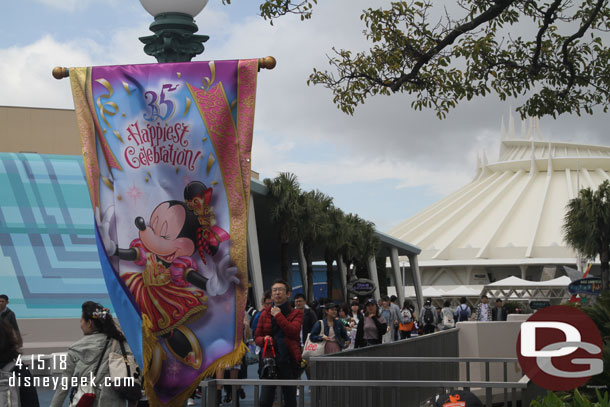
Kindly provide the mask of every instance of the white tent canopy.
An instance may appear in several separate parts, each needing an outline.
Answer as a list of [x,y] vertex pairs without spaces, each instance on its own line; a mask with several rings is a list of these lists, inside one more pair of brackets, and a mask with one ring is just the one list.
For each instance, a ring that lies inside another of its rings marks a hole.
[[[480,285],[470,285],[468,286],[462,285],[457,287],[453,286],[422,286],[423,296],[426,298],[442,298],[453,297],[457,298],[464,297],[479,297],[484,286]],[[415,298],[415,292],[414,287],[409,286],[405,287],[405,298]],[[396,295],[396,288],[388,285],[387,290],[389,296]]]
[[492,283],[488,284],[484,287],[486,288],[491,287],[495,288],[506,287],[566,287],[570,284],[571,280],[569,277],[565,276],[559,277],[551,280],[543,281],[530,281],[526,280],[513,276]]
[[572,280],[568,276],[564,276],[550,280],[544,281],[529,281],[512,276],[505,279],[486,285],[483,291],[486,295],[497,298],[503,298],[511,300],[546,300],[554,304],[560,303],[561,301],[570,297],[568,290],[568,286]]
[[467,286],[461,285],[446,292],[441,296],[446,297],[473,297],[481,295],[481,290],[480,286]]

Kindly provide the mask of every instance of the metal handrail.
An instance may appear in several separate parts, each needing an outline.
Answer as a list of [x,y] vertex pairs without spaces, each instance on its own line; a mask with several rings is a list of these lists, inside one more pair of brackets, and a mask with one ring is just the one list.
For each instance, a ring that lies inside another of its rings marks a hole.
[[292,380],[247,379],[210,379],[201,382],[203,386],[209,386],[210,384],[223,385],[258,385],[281,386],[290,386],[333,387],[434,387],[464,387],[469,386],[483,388],[527,388],[527,384],[519,382],[499,382],[483,381],[479,382],[469,381],[420,381],[398,380]]
[[[463,381],[420,381],[398,380],[381,380],[377,381],[361,380],[281,380],[259,379],[209,379],[201,382],[207,393],[207,397],[203,396],[203,405],[215,406],[219,400],[216,399],[216,391],[208,391],[208,388],[216,389],[218,385],[222,386],[227,385],[233,386],[232,391],[232,406],[237,406],[237,386],[241,386],[254,385],[254,406],[258,407],[260,403],[259,394],[259,386],[296,386],[300,391],[300,395],[297,402],[299,407],[305,407],[304,391],[304,387],[371,387],[375,388],[388,387],[400,388],[407,387],[442,388],[468,388],[472,387],[483,388],[490,391],[493,388],[501,388],[505,389],[505,396],[508,389],[511,389],[512,402],[512,406],[516,407],[516,393],[517,389],[523,390],[527,388],[527,383],[519,382],[493,382],[487,381],[483,382]],[[491,406],[489,398],[486,405]]]
[[483,363],[487,362],[492,363],[518,363],[518,358],[503,358],[499,357],[495,358],[475,357],[358,357],[352,356],[348,357],[328,356],[319,356],[317,357],[313,357],[309,360],[316,361],[327,361],[356,362],[416,362],[420,363],[431,362],[451,362],[455,363],[462,362],[478,362]]

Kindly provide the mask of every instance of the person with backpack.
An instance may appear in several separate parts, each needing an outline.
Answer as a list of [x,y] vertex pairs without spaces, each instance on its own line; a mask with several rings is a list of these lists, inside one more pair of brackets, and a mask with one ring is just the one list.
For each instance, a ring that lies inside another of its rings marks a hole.
[[400,340],[412,337],[411,336],[411,332],[414,327],[414,317],[413,319],[414,311],[413,306],[409,300],[404,300],[403,307],[401,311],[401,315],[402,321],[399,325]]
[[465,297],[461,297],[460,300],[460,305],[456,308],[455,315],[455,321],[458,322],[468,321],[470,319],[472,312],[470,308],[467,304],[467,300]]
[[432,333],[435,331],[438,321],[436,307],[432,306],[432,302],[431,298],[427,298],[425,302],[424,307],[421,309],[419,319],[420,322],[423,326],[423,330],[422,334],[427,334]]
[[394,329],[397,328],[401,319],[399,309],[394,309],[391,307],[390,298],[387,296],[382,296],[380,302],[380,312],[382,317],[386,320],[387,324],[387,331],[384,335],[382,339],[382,343],[388,343],[394,341]]
[[[19,346],[17,338],[12,327],[8,322],[0,320],[0,406],[29,407],[38,407],[40,406],[36,389],[34,386],[25,386],[24,379],[28,378],[31,384],[32,377],[27,367],[22,363],[18,361],[19,354],[18,350]],[[10,385],[10,379],[14,376],[16,385]]]
[[450,301],[446,300],[443,305],[443,307],[440,312],[440,319],[439,330],[445,330],[455,328],[456,324],[453,311],[450,307],[451,304]]
[[[79,383],[86,382],[87,386],[80,386],[72,391],[59,387],[50,403],[50,407],[62,407],[69,392],[71,397],[81,397],[81,393],[91,393],[95,395],[91,407],[124,407],[127,401],[112,387],[100,385],[107,377],[111,377],[109,364],[110,354],[114,346],[114,340],[122,344],[120,352],[125,351],[124,358],[133,360],[133,356],[123,334],[116,325],[108,309],[99,304],[92,301],[88,301],[82,304],[82,313],[80,324],[84,336],[68,348],[66,367],[63,371],[63,375],[71,383],[73,378],[78,378]],[[92,374],[95,378],[95,387],[88,386],[90,383],[86,379]],[[72,400],[75,406],[78,400]]]

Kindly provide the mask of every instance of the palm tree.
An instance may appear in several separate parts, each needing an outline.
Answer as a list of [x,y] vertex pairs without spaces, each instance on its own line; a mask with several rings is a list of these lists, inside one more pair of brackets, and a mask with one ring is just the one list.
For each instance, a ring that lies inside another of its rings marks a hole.
[[563,227],[564,237],[568,245],[585,257],[594,258],[599,254],[601,270],[603,291],[608,291],[608,276],[610,268],[610,182],[606,179],[595,192],[589,188],[580,190],[579,196],[569,201]]
[[348,214],[346,217],[347,226],[346,233],[346,240],[342,250],[342,254],[349,271],[350,264],[354,264],[354,269],[351,274],[355,274],[357,265],[366,265],[370,256],[375,255],[379,248],[380,243],[375,234],[375,226],[373,222],[367,221],[354,214]]
[[281,248],[281,276],[285,281],[289,281],[289,271],[292,263],[289,251],[289,247],[296,234],[296,225],[295,220],[298,219],[301,209],[299,205],[299,198],[301,191],[299,183],[296,175],[291,173],[282,172],[272,180],[268,179],[264,179],[264,184],[268,188],[271,199],[270,214],[270,218],[272,222],[279,226],[279,237]]
[[307,266],[307,300],[310,301],[314,299],[313,290],[313,248],[327,232],[325,231],[329,226],[326,220],[326,213],[332,205],[332,198],[317,190],[301,193],[299,197],[299,203],[300,211],[297,220],[296,236],[303,242],[303,252]]
[[361,223],[363,220],[357,215],[349,213],[345,218],[345,224],[344,243],[340,249],[341,254],[347,269],[348,276],[347,277],[347,282],[351,281],[354,277],[355,270],[351,270],[351,266],[357,256],[357,237],[361,228]]
[[347,229],[347,224],[345,215],[341,209],[331,206],[326,213],[326,221],[329,227],[324,230],[326,232],[322,238],[322,242],[324,245],[324,256],[327,267],[327,288],[330,298],[333,288],[333,262],[336,261],[341,249],[344,245],[346,241]]

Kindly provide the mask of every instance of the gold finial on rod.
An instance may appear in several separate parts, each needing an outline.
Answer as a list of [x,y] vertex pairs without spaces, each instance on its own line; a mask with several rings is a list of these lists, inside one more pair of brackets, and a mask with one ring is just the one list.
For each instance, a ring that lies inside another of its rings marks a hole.
[[52,70],[52,74],[55,79],[62,79],[69,76],[69,72],[68,68],[64,67],[56,67]]
[[271,70],[275,68],[276,64],[276,59],[272,56],[266,56],[268,57],[260,58],[258,60],[259,66],[259,70],[262,68]]
[[[275,68],[277,62],[275,58],[271,56],[266,56],[268,57],[258,58],[259,69],[268,69],[270,70]],[[53,77],[57,79],[61,79],[65,78],[69,76],[69,69],[65,67],[55,67],[52,71]]]

